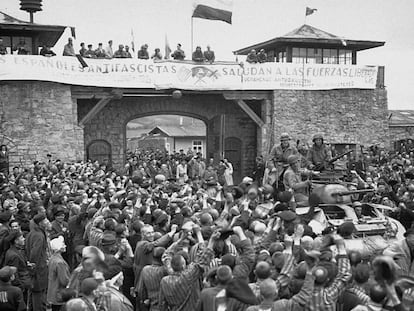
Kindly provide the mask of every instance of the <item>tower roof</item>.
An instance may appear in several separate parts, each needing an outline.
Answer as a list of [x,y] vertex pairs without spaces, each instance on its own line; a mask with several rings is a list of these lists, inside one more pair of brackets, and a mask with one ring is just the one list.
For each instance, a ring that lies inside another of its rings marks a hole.
[[386,42],[376,41],[356,40],[346,39],[327,32],[306,24],[305,24],[284,35],[234,51],[234,53],[244,55],[249,53],[253,49],[258,50],[262,49],[269,50],[274,50],[288,46],[303,47],[336,48],[344,48],[358,51],[378,47],[383,46]]
[[[0,11],[0,36],[13,36],[17,35],[22,36],[36,36],[38,39],[40,44],[49,46],[53,47],[61,36],[67,26],[51,25],[46,25],[34,23],[26,22],[11,16],[5,13]],[[71,27],[73,34],[75,28]]]

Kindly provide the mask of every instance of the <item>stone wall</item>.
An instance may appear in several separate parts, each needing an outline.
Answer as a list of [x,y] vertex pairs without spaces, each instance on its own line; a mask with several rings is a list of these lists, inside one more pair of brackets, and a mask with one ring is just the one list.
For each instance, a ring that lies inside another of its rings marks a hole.
[[84,160],[83,131],[77,124],[77,106],[72,102],[70,86],[56,83],[38,82],[19,82],[0,83],[0,139],[10,148],[10,165],[27,165],[36,160],[44,161],[48,153],[52,154],[54,160],[58,158],[64,161]]
[[299,139],[311,143],[312,137],[315,133],[322,133],[328,143],[370,145],[374,141],[383,142],[385,146],[389,146],[389,136],[387,94],[385,89],[364,90],[352,89],[343,90],[310,91],[286,90],[274,90],[273,107],[273,129],[274,137],[273,141],[277,143],[282,132],[288,132],[295,141]]
[[[261,107],[258,111],[266,124],[261,130],[234,101],[227,100],[220,94],[185,94],[179,100],[168,97],[138,97],[114,99],[105,106],[99,113],[82,128],[78,126],[78,121],[82,119],[98,100],[73,100],[70,86],[56,83],[19,81],[0,84],[0,143],[6,143],[11,149],[11,164],[27,165],[36,160],[44,160],[47,152],[64,161],[81,160],[85,158],[85,152],[90,144],[95,141],[107,142],[110,148],[112,162],[115,167],[120,168],[125,164],[126,125],[131,119],[152,115],[156,118],[156,114],[174,114],[190,116],[203,120],[207,126],[207,157],[214,157],[217,161],[220,157],[220,146],[224,144],[220,137],[221,116],[225,115],[224,139],[229,138],[232,145],[231,151],[234,157],[237,149],[240,155],[240,165],[236,168],[241,176],[252,173],[256,154],[268,153],[274,143],[278,143],[280,134],[288,131],[294,140],[301,139],[310,142],[313,135],[321,131],[328,142],[370,145],[374,141],[382,142],[389,147],[391,141],[412,137],[414,128],[393,128],[389,131],[386,89],[366,90],[354,90],[305,91],[275,90],[271,100],[263,100]],[[240,147],[235,146],[239,141]]]

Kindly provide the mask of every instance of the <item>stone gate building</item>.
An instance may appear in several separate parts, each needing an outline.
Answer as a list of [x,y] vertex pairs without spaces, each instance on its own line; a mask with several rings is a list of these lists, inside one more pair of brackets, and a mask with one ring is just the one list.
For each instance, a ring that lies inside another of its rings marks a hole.
[[[356,63],[357,51],[383,45],[379,42],[349,40],[345,52],[338,38],[306,25],[295,32],[256,46],[256,48],[267,47],[270,63],[253,65],[232,63],[219,63],[207,66],[186,62],[166,62],[156,63],[133,60],[87,60],[89,67],[81,67],[75,58],[63,57],[48,59],[37,56],[0,56],[0,141],[8,145],[11,152],[11,165],[27,165],[36,160],[44,161],[48,153],[64,161],[93,159],[98,155],[107,157],[115,168],[124,167],[126,151],[126,124],[136,118],[161,114],[174,114],[194,117],[205,122],[207,130],[207,156],[217,160],[224,155],[234,164],[236,180],[252,172],[256,155],[267,155],[274,143],[278,143],[281,132],[288,132],[294,140],[310,141],[313,134],[322,133],[330,143],[368,146],[374,141],[379,141],[390,147],[389,115],[387,104],[387,94],[383,81],[383,68],[373,71],[367,67],[358,67]],[[320,75],[335,71],[339,67],[344,76],[333,80],[327,76],[328,85]],[[320,49],[321,59],[310,55],[310,49]],[[238,50],[238,54],[247,53],[251,48]],[[324,51],[329,49],[331,54],[323,56]],[[303,56],[301,50],[304,45],[306,47]],[[98,77],[96,81],[89,77]]]

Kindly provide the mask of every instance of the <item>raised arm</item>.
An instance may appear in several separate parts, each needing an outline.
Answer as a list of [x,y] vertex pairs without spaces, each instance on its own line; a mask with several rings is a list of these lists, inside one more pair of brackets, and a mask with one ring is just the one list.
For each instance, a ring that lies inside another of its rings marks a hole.
[[299,293],[295,295],[290,299],[285,299],[277,300],[273,305],[272,310],[283,310],[287,311],[294,310],[303,310],[308,302],[312,297],[313,290],[314,286],[314,277],[311,271],[308,269],[305,279],[304,283]]
[[294,265],[294,257],[292,251],[292,241],[293,243],[292,237],[286,235],[284,239],[284,242],[286,246],[286,248],[283,253],[285,257],[285,259],[284,264],[279,274],[276,279],[276,285],[279,291],[284,288],[288,286],[290,279],[290,273],[292,272]]
[[278,233],[282,223],[281,219],[278,216],[276,219],[272,219],[270,220],[266,229],[263,237],[258,240],[254,245],[255,252],[256,254],[260,253],[260,251],[264,250],[268,250],[270,246],[272,243],[277,241]]
[[240,263],[234,267],[233,272],[234,277],[244,278],[248,277],[254,264],[255,260],[255,252],[250,240],[245,236],[243,229],[239,226],[237,226],[232,229],[238,236],[240,240],[240,246],[241,250],[240,255]]
[[346,250],[345,246],[344,239],[338,235],[334,235],[334,239],[338,252],[338,272],[333,282],[330,286],[325,289],[326,296],[333,300],[337,300],[340,293],[352,276],[350,262]]

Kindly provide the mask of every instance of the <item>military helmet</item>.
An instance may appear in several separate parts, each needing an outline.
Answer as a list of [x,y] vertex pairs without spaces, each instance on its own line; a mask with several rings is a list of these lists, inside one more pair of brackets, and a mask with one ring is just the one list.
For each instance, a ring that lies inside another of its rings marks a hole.
[[323,142],[323,138],[322,134],[318,133],[319,134],[315,134],[312,139],[312,140],[314,143],[316,139],[321,139]]
[[288,133],[282,133],[280,137],[280,141],[289,140],[291,139]]
[[299,161],[300,159],[299,155],[295,154],[291,155],[289,155],[287,159],[288,164],[290,164],[290,165],[295,163]]

